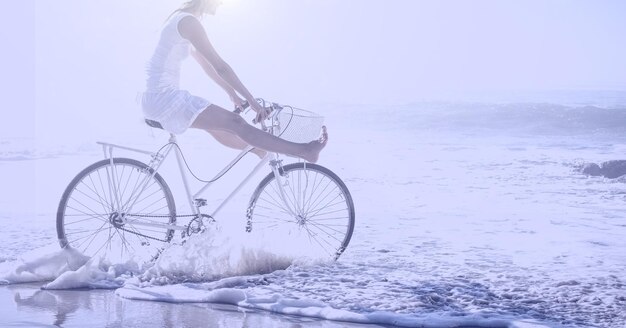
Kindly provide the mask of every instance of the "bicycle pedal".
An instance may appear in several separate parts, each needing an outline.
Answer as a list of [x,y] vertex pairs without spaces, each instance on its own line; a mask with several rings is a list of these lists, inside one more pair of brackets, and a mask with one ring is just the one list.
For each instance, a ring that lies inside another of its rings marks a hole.
[[186,237],[193,235],[191,234],[204,233],[206,230],[206,226],[203,219],[206,218],[210,219],[210,222],[214,222],[214,219],[209,216],[204,216],[203,214],[202,218],[197,218],[197,217],[191,220],[187,226],[187,230],[182,233],[186,235]]
[[190,237],[190,236],[196,234],[201,233],[205,230],[204,229],[203,227],[188,227],[187,231],[183,232],[184,237],[181,239],[185,240]]

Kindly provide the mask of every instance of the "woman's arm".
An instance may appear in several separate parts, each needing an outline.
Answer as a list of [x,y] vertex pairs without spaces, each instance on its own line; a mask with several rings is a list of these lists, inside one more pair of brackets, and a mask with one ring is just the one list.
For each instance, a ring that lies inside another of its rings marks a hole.
[[191,52],[191,54],[198,63],[203,69],[208,76],[226,92],[236,108],[239,108],[239,110],[242,110],[242,106],[244,101],[240,98],[234,89],[222,78],[217,73],[213,67],[197,50],[193,49]]
[[199,52],[194,49],[191,52],[191,54],[198,63],[203,69],[207,75],[225,91],[229,96],[236,95],[236,91],[222,78],[219,76],[213,67]]
[[256,101],[252,95],[242,83],[229,65],[219,56],[210,42],[202,25],[195,17],[187,16],[180,21],[178,28],[180,33],[185,39],[189,40],[196,50],[206,61],[220,78],[229,86],[244,97],[257,113],[263,113],[264,111]]

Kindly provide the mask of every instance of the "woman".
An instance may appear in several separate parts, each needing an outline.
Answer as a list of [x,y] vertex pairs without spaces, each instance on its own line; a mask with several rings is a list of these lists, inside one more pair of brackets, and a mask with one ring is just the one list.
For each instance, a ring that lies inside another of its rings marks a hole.
[[142,100],[142,105],[145,117],[160,123],[164,129],[172,133],[180,134],[190,127],[205,130],[215,137],[219,142],[231,148],[242,149],[250,145],[256,148],[252,151],[260,157],[264,157],[266,151],[280,153],[302,158],[313,163],[317,161],[321,150],[325,147],[328,139],[325,126],[322,130],[322,138],[308,143],[295,143],[284,140],[262,131],[247,123],[237,114],[213,104],[206,100],[179,89],[179,79],[181,63],[190,52],[208,76],[216,82],[229,96],[236,108],[241,108],[244,101],[239,95],[243,97],[257,114],[257,122],[264,120],[269,113],[257,103],[252,95],[239,79],[232,69],[217,53],[211,44],[199,19],[206,14],[214,15],[222,0],[192,0],[187,2],[170,16],[163,29],[157,48],[148,65],[147,71],[148,75],[147,88]]

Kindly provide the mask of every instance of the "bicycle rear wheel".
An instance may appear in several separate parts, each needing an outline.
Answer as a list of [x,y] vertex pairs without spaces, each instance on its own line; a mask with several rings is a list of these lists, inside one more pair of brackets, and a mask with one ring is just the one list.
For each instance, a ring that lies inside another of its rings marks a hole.
[[175,204],[170,189],[160,175],[142,162],[126,158],[114,158],[113,163],[108,159],[94,163],[82,171],[70,182],[63,195],[57,211],[57,235],[61,248],[71,247],[88,256],[102,255],[114,261],[123,261],[133,258],[137,260],[148,260],[156,255],[163,245],[171,240],[174,231],[167,227],[176,223]]
[[[249,205],[247,216],[247,231],[265,236],[268,242],[276,243],[281,247],[298,253],[328,256],[336,260],[343,253],[350,241],[354,229],[355,217],[354,205],[348,189],[338,176],[328,169],[317,164],[293,163],[283,167],[279,171],[281,177],[278,181],[272,172],[262,180],[252,196]],[[279,180],[284,188],[279,188]]]

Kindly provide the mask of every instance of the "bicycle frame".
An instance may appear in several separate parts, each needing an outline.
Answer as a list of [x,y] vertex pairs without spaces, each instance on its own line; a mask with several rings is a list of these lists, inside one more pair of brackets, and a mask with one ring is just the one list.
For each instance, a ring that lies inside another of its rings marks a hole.
[[[96,142],[103,147],[104,157],[110,161],[111,170],[116,170],[113,160],[113,149],[120,149],[145,154],[151,156],[151,160],[148,165],[152,172],[144,178],[135,197],[135,190],[131,195],[127,203],[123,204],[121,203],[115,179],[111,179],[111,175],[107,169],[107,178],[113,190],[109,190],[110,197],[116,198],[111,200],[111,204],[116,204],[122,213],[130,213],[134,204],[147,186],[149,181],[156,175],[161,165],[173,150],[177,159],[177,163],[189,205],[193,215],[199,218],[203,217],[200,208],[206,204],[206,200],[199,198],[209,187],[229,170],[254,147],[249,146],[244,149],[210,181],[206,182],[204,186],[195,193],[192,193],[183,162],[183,153],[178,145],[176,136],[170,133],[169,142],[156,153],[144,150],[138,149],[102,142]],[[230,201],[250,180],[257,173],[261,170],[262,166],[268,163],[277,179],[280,179],[279,169],[282,161],[278,159],[278,154],[268,152],[242,181],[229,195],[213,212],[209,217],[215,218],[222,208],[227,205]],[[135,221],[132,224],[160,228],[166,227],[173,230],[187,230],[187,226],[165,225]],[[281,197],[284,204],[290,213],[295,216],[295,212],[287,201],[282,183],[278,183]],[[116,176],[118,172],[113,172]]]

